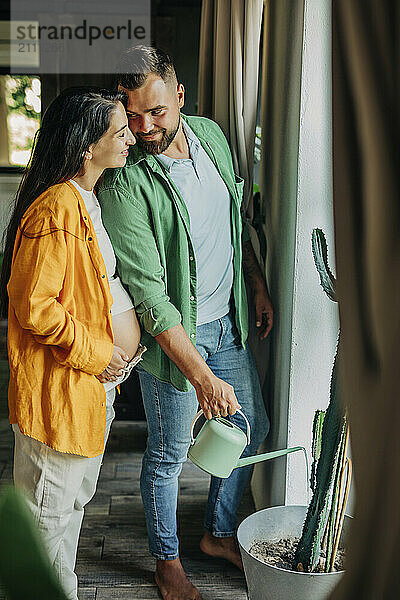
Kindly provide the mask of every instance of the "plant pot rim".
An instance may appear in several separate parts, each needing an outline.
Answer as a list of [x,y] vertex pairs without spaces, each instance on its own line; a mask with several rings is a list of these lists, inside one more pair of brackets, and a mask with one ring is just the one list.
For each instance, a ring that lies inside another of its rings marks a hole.
[[[240,529],[243,523],[248,522],[252,519],[253,516],[262,512],[271,511],[271,512],[277,509],[294,508],[301,508],[308,509],[308,505],[279,505],[271,507],[258,510],[246,517],[240,524],[237,530],[237,536],[240,547],[244,552],[254,560],[268,568],[283,572],[289,573],[293,575],[313,577],[339,576],[344,574],[346,570],[334,571],[326,573],[296,571],[283,568],[268,564],[251,554],[239,541]],[[345,514],[345,518],[352,519],[354,518],[350,515]]]

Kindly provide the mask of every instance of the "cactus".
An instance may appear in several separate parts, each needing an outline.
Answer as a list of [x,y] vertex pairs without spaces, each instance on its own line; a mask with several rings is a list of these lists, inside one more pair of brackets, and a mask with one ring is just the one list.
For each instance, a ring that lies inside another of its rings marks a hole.
[[[313,432],[313,463],[310,483],[313,494],[308,510],[301,537],[295,555],[293,568],[311,572],[319,569],[322,546],[326,544],[326,564],[323,569],[328,571],[334,552],[335,543],[340,533],[338,527],[339,521],[338,516],[340,508],[341,496],[340,490],[342,486],[347,442],[346,423],[345,414],[340,402],[337,384],[337,373],[338,355],[336,350],[330,385],[330,402],[326,411],[317,411],[314,419]],[[314,229],[312,236],[312,246],[315,264],[320,277],[320,282],[325,292],[332,301],[336,301],[335,279],[328,265],[327,247],[324,233],[319,229]]]
[[312,456],[313,460],[310,481],[310,486],[313,493],[316,486],[316,468],[321,452],[322,433],[323,425],[324,420],[326,412],[322,410],[317,410],[314,415],[313,428]]
[[314,260],[320,279],[321,285],[328,297],[333,301],[337,302],[336,291],[336,281],[329,267],[327,246],[325,236],[322,230],[316,228],[313,230],[312,237],[312,249]]

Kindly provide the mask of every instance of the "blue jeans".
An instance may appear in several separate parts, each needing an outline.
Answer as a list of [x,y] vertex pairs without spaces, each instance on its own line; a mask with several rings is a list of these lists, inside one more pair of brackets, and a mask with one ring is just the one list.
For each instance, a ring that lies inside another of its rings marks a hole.
[[[170,384],[160,381],[142,369],[138,368],[143,399],[148,425],[148,437],[147,446],[143,459],[140,484],[148,531],[150,552],[157,558],[163,560],[172,560],[178,557],[178,545],[176,516],[178,489],[178,479],[190,445],[190,426],[199,406],[194,388],[188,392],[181,392]],[[239,403],[251,426],[251,444],[247,446],[242,456],[255,454],[259,445],[265,438],[269,429],[269,422],[262,397],[256,368],[249,349],[241,346],[233,317],[229,314],[222,318],[198,327],[196,348],[216,376],[232,385]],[[211,477],[210,487],[205,517],[205,528],[215,537],[228,537],[234,535],[236,527],[236,514],[243,492],[252,471],[252,466],[235,469],[228,479]],[[241,416],[237,414],[229,418],[241,427],[246,427]]]

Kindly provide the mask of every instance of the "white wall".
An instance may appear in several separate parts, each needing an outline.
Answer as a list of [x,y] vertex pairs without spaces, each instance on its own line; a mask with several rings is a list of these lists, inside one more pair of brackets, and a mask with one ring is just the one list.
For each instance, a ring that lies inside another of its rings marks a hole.
[[[306,0],[305,4],[299,146],[296,237],[290,375],[288,429],[288,445],[304,445],[308,451],[311,447],[313,418],[315,410],[326,407],[329,401],[329,385],[339,325],[337,304],[329,300],[320,286],[311,251],[311,232],[314,227],[322,227],[327,237],[330,265],[334,268],[333,216],[332,209],[331,71],[330,0]],[[307,503],[304,481],[304,461],[300,454],[289,456],[286,484],[286,504]]]

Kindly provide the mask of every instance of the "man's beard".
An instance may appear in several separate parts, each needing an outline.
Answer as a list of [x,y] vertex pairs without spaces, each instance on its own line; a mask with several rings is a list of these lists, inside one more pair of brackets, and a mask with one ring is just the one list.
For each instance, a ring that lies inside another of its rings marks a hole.
[[138,144],[146,153],[154,155],[161,154],[167,149],[174,139],[176,135],[180,125],[180,121],[179,119],[176,128],[169,130],[164,129],[164,128],[156,130],[155,133],[162,132],[161,139],[157,140],[146,140],[142,133],[138,132],[134,133]]

